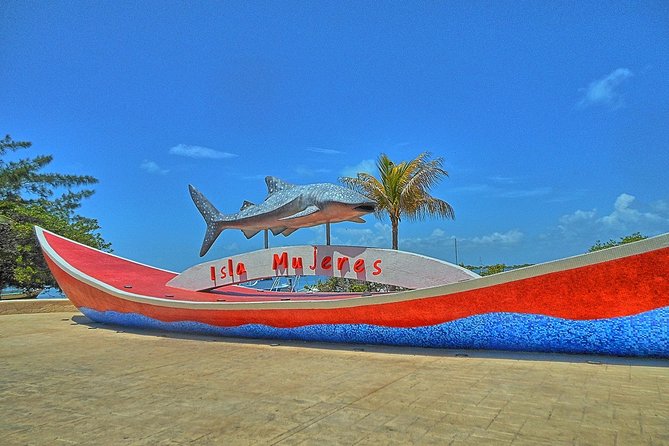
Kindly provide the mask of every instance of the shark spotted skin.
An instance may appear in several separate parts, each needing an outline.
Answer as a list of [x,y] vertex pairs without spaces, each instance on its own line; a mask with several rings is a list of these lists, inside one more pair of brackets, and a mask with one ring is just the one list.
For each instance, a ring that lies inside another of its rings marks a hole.
[[249,239],[262,230],[270,229],[274,235],[282,234],[287,237],[297,229],[327,223],[345,221],[363,223],[361,216],[375,211],[376,203],[355,191],[331,183],[323,183],[304,185],[293,185],[268,175],[265,179],[268,190],[268,197],[258,205],[245,200],[240,211],[234,214],[224,214],[217,210],[206,197],[193,186],[189,185],[191,197],[207,223],[207,229],[199,256],[204,256],[224,229],[240,229]]

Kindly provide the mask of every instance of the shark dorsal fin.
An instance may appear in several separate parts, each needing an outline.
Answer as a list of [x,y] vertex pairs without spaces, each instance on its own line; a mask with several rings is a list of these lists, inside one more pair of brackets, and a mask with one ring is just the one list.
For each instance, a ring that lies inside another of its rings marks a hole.
[[267,186],[269,196],[270,195],[276,192],[294,187],[294,185],[288,183],[278,178],[271,176],[267,176],[265,179]]
[[247,201],[245,200],[242,205],[240,209],[240,211],[242,211],[246,209],[251,206],[254,206],[255,204],[249,201]]

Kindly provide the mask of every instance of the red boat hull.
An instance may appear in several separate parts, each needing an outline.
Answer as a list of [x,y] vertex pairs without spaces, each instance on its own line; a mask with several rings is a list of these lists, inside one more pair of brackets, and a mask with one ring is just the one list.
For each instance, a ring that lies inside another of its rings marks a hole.
[[[338,294],[291,294],[264,292],[238,286],[228,286],[215,293],[180,290],[166,285],[176,274],[140,264],[89,248],[38,228],[37,232],[49,267],[68,298],[86,314],[104,322],[124,323],[124,315],[140,315],[145,323],[134,324],[172,329],[184,329],[183,324],[197,324],[184,328],[220,327],[223,334],[247,336],[244,327],[266,327],[247,330],[250,336],[287,337],[332,341],[374,342],[449,347],[498,348],[494,341],[480,344],[474,337],[468,343],[467,330],[478,333],[482,323],[486,332],[506,333],[511,338],[500,346],[505,349],[562,351],[669,356],[669,235],[604,251],[459,283],[399,293],[369,296]],[[546,344],[540,338],[573,336],[574,330],[583,332],[562,349],[560,342]],[[586,342],[593,331],[605,346],[594,348]],[[643,324],[636,334],[625,328],[629,324]],[[613,332],[621,331],[624,343],[620,345]],[[417,343],[411,336],[424,331]],[[312,327],[317,333],[304,335]],[[535,341],[523,342],[527,336]],[[608,350],[606,344],[616,346]]]

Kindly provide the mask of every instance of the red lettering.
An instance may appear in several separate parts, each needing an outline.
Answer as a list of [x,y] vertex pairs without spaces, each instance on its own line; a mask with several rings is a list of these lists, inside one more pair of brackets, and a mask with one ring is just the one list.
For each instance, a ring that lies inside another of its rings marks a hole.
[[380,274],[381,274],[382,270],[380,266],[380,265],[382,261],[379,259],[373,263],[374,269],[374,270],[372,273],[372,275],[376,276]]
[[220,277],[221,279],[225,279],[227,277],[226,268],[227,267],[221,267],[220,271],[221,275]]
[[233,270],[234,272],[233,263],[232,259],[228,259],[228,270],[232,281],[234,281]]
[[215,282],[216,280],[216,270],[214,266],[211,266],[210,269],[210,276],[211,280]]
[[357,259],[354,264],[353,268],[354,272],[359,273],[364,272],[365,270],[365,263],[364,259]]
[[295,257],[293,258],[292,259],[292,268],[295,269],[303,269],[303,261],[301,257]]
[[312,270],[316,270],[317,260],[317,247],[314,246],[313,249],[313,263],[309,268]]
[[349,259],[348,257],[342,257],[337,259],[337,270],[342,271],[344,267],[344,265],[348,263]]
[[238,276],[241,276],[247,273],[246,268],[245,270],[245,265],[243,262],[239,262],[241,263],[238,263],[236,268],[236,272]]
[[327,270],[332,268],[332,260],[331,256],[325,256],[321,262],[321,268]]
[[287,252],[283,252],[279,258],[279,254],[274,254],[273,257],[272,270],[276,270],[280,267],[287,269],[288,267],[288,257]]

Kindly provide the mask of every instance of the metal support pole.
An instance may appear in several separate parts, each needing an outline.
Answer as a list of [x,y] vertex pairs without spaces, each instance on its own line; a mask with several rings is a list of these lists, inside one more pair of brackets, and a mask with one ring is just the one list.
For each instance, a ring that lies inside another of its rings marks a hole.
[[457,238],[454,238],[455,256],[455,263],[457,266],[458,262],[458,253],[457,242]]
[[269,232],[268,229],[265,229],[264,232],[264,248],[267,249],[268,249],[269,245],[268,239],[269,241],[268,232]]
[[331,238],[330,235],[330,222],[326,222],[326,245],[330,245]]

